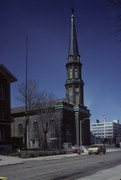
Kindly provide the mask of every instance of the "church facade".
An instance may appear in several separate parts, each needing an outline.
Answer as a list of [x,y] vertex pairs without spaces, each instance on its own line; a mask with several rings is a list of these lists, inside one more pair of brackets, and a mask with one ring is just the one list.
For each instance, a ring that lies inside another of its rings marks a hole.
[[[71,17],[71,21],[70,38],[69,46],[68,59],[66,65],[67,76],[65,84],[66,92],[66,96],[64,99],[55,101],[54,110],[52,116],[49,121],[48,127],[47,140],[48,147],[62,148],[60,147],[62,147],[64,143],[70,143],[73,145],[89,145],[90,143],[90,122],[89,120],[90,116],[90,112],[84,104],[84,96],[83,89],[84,83],[82,79],[82,65],[80,61],[80,57],[78,49],[78,45],[76,31],[74,15],[72,13]],[[28,148],[41,148],[43,147],[44,139],[44,135],[42,127],[42,124],[39,117],[36,112],[37,111],[30,111],[29,114],[28,132],[27,140],[28,144]],[[25,107],[20,107],[12,109],[12,116],[14,120],[11,130],[12,130],[12,137],[23,137],[23,134],[26,124]]]

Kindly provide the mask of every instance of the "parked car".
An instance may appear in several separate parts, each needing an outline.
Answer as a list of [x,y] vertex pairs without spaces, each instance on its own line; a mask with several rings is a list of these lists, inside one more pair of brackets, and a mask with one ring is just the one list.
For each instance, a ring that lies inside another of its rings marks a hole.
[[102,153],[105,154],[106,153],[106,149],[105,145],[101,144],[93,144],[95,145],[91,145],[88,149],[88,153],[89,155],[92,154],[98,154]]
[[66,149],[66,152],[69,153],[81,153],[81,147],[76,145],[72,146],[71,146]]
[[73,148],[73,153],[77,153],[77,150],[80,148],[77,146],[71,146],[72,150]]
[[77,152],[77,148],[75,146],[71,146],[66,149],[67,153],[71,152],[72,153],[76,153]]

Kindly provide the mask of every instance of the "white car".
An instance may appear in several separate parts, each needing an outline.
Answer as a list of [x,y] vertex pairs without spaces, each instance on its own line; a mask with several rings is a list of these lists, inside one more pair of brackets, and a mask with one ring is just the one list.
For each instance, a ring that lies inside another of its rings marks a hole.
[[0,180],[8,180],[8,178],[4,177],[0,177]]
[[106,153],[106,149],[105,145],[101,144],[94,144],[96,145],[92,145],[88,148],[88,152],[89,156],[91,154],[98,154],[102,152],[104,155]]

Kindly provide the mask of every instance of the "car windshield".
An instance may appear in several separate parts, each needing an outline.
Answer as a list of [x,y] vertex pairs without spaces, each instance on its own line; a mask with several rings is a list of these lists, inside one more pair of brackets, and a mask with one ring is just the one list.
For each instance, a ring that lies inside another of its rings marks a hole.
[[96,148],[99,146],[95,145],[90,146]]

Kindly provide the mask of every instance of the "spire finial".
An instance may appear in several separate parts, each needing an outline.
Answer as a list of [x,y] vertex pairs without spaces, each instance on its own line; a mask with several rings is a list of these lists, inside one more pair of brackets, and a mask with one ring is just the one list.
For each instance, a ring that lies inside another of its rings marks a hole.
[[72,15],[74,15],[75,9],[72,7],[71,6]]

